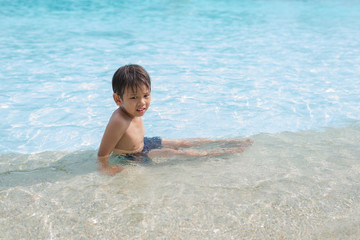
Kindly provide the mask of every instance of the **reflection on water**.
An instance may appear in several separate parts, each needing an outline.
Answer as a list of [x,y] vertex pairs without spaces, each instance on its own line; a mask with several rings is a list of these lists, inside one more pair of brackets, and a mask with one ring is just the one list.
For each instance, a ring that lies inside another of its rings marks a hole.
[[287,132],[271,135],[260,134],[252,137],[254,144],[243,153],[218,157],[153,159],[154,164],[149,166],[139,165],[129,165],[125,171],[114,177],[100,175],[96,170],[96,151],[86,151],[70,153],[52,152],[29,155],[2,155],[0,180],[1,184],[0,199],[0,238],[10,239],[27,238],[59,239],[70,238],[76,239],[113,238],[134,239],[284,239],[355,239],[360,233],[360,136],[360,126],[355,125],[347,127],[334,129],[330,128],[320,132],[311,131],[295,133]]

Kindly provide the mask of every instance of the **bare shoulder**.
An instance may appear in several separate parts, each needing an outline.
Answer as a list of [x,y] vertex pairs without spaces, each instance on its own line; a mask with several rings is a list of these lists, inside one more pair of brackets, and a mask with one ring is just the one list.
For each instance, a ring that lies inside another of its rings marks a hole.
[[131,121],[127,118],[124,115],[120,109],[116,109],[118,110],[115,110],[110,118],[108,125],[108,126],[117,128],[118,129],[126,129],[129,125]]
[[129,119],[127,115],[122,111],[121,110],[119,107],[118,109],[114,111],[110,119],[110,120],[114,120],[114,121],[126,123],[126,122],[130,122],[132,120],[130,119]]

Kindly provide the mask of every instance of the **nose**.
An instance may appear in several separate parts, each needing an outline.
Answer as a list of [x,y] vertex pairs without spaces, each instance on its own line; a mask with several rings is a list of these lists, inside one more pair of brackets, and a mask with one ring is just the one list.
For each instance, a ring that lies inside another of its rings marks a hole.
[[141,99],[140,97],[140,104],[144,105],[146,103],[146,99],[142,97]]

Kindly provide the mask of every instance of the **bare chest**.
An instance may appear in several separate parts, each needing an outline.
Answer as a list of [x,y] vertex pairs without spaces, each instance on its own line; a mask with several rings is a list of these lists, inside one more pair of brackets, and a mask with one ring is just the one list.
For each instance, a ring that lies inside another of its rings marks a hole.
[[116,148],[126,150],[136,150],[140,148],[143,144],[144,134],[145,136],[145,131],[144,126],[142,121],[133,121],[126,130],[124,134],[116,146]]

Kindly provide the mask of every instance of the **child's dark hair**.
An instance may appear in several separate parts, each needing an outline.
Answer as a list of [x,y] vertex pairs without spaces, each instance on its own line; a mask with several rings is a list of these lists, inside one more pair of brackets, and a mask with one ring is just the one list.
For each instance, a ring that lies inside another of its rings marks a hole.
[[113,92],[117,94],[118,94],[122,99],[126,88],[131,88],[135,93],[136,91],[138,86],[143,85],[141,84],[145,85],[151,92],[151,81],[149,76],[146,70],[142,67],[138,65],[134,64],[131,64],[120,67],[114,74],[112,80],[112,84]]

